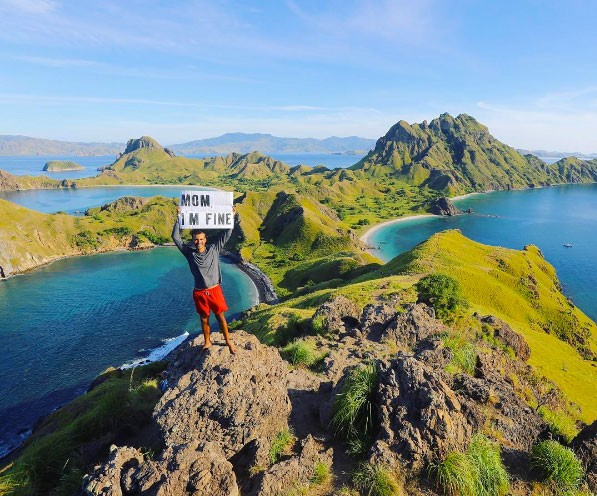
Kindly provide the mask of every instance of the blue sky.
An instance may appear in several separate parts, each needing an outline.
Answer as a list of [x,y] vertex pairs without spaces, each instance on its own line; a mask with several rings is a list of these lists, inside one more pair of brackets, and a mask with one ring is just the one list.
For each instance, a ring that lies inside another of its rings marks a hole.
[[401,118],[411,123],[433,118],[444,112],[470,114],[488,126],[494,136],[515,147],[597,153],[597,1],[453,1],[441,0],[393,1],[184,1],[106,1],[0,0],[0,134],[18,134],[55,139],[85,141],[124,141],[147,133],[167,145],[236,131],[269,133],[280,136],[317,137],[357,135],[376,139]]

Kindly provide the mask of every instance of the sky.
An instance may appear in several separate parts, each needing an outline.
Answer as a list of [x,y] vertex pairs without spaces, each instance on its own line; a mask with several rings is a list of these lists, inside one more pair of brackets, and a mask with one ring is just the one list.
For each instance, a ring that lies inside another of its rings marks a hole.
[[400,119],[411,123],[434,119],[442,113],[469,114],[487,126],[494,136],[513,147],[591,153],[597,150],[597,1],[581,1],[385,0],[174,1],[138,0],[118,1],[0,0],[0,133],[73,141],[119,141],[148,134],[166,145],[217,136],[227,132],[257,132],[290,137],[360,136],[377,139]]

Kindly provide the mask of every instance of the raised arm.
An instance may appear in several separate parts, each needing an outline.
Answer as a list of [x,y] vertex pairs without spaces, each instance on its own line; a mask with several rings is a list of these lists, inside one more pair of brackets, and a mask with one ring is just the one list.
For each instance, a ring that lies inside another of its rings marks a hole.
[[186,256],[189,251],[189,247],[182,242],[178,214],[175,222],[172,232],[171,236],[175,244],[180,251]]

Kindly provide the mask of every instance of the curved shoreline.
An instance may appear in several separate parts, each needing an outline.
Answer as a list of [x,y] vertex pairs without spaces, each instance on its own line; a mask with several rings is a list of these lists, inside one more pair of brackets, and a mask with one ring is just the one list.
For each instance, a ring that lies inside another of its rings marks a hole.
[[359,238],[362,242],[366,244],[369,251],[373,251],[375,249],[370,243],[370,239],[373,234],[379,230],[389,225],[415,219],[442,217],[442,216],[434,214],[420,214],[418,215],[414,215],[402,217],[382,222],[374,225],[367,229]]

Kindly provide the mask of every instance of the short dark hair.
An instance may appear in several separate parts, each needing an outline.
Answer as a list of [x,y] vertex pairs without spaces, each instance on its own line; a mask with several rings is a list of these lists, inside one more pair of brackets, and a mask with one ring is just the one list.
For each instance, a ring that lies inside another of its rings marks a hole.
[[191,237],[194,238],[196,236],[200,234],[203,234],[207,237],[206,233],[204,231],[197,229],[195,229],[191,231]]

